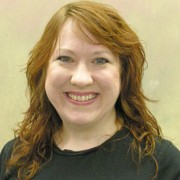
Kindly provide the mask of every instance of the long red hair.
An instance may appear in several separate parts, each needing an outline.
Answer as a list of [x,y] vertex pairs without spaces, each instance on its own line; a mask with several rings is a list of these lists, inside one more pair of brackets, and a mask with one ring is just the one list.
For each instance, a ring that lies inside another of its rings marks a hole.
[[[47,25],[41,38],[30,53],[30,57],[27,66],[26,71],[27,81],[30,98],[29,108],[25,114],[23,121],[19,124],[19,128],[15,132],[16,140],[11,157],[7,164],[7,173],[15,168],[19,179],[29,179],[34,176],[43,163],[48,162],[51,158],[54,141],[54,133],[61,127],[62,123],[61,119],[49,101],[46,94],[45,89],[46,70],[47,70],[49,60],[51,57],[58,39],[59,33],[64,22],[71,17],[74,21],[76,25],[74,31],[80,36],[91,43],[102,44],[109,48],[114,53],[118,55],[122,66],[121,78],[122,84],[121,92],[115,106],[117,114],[123,120],[125,128],[128,128],[134,138],[131,149],[138,152],[140,161],[143,156],[149,155],[153,157],[153,152],[155,148],[155,137],[160,135],[160,129],[156,121],[156,120],[147,108],[144,101],[149,99],[145,97],[142,91],[142,80],[145,60],[145,54],[141,43],[137,36],[122,18],[116,10],[106,5],[93,2],[84,1],[67,4],[56,12]],[[97,42],[93,42],[88,36],[84,30],[84,27],[96,38]],[[144,142],[145,146],[140,146]]]

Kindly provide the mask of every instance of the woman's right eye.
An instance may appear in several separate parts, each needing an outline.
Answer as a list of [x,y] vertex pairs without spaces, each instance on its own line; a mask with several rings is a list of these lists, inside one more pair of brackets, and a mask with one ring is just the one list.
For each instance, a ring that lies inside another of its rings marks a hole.
[[64,63],[67,63],[72,61],[72,59],[70,57],[66,56],[60,56],[56,59],[59,60]]

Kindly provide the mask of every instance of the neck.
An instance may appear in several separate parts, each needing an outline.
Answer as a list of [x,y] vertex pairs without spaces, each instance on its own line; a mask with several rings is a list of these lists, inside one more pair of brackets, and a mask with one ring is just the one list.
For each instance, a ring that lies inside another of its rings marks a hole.
[[58,147],[62,150],[66,149],[76,151],[84,150],[92,148],[98,146],[114,135],[121,127],[121,125],[122,125],[120,121],[116,119],[116,115],[114,114],[111,118],[105,121],[99,121],[98,123],[91,125],[82,127],[82,126],[73,127],[68,125],[64,123],[64,124],[61,129],[55,136],[55,141]]

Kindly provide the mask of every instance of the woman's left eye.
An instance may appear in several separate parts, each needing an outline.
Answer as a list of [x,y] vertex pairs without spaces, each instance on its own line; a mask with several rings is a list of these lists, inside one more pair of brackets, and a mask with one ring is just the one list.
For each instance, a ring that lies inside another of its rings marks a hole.
[[109,62],[110,61],[104,58],[98,58],[96,59],[95,59],[94,63],[97,64],[104,64]]

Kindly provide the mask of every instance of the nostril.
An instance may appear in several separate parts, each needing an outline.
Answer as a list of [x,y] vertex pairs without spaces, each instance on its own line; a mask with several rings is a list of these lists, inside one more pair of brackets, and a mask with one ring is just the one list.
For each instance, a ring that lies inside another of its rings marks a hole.
[[71,82],[73,85],[80,86],[87,86],[93,83],[93,80],[92,75],[87,66],[85,63],[79,63],[77,67],[76,68],[72,73]]
[[92,76],[89,74],[75,74],[77,75],[73,75],[71,79],[71,83],[74,85],[81,86],[86,86],[92,84],[93,82]]

